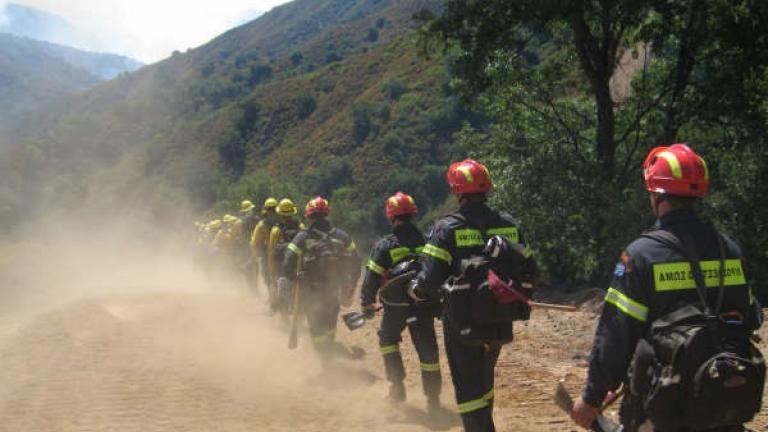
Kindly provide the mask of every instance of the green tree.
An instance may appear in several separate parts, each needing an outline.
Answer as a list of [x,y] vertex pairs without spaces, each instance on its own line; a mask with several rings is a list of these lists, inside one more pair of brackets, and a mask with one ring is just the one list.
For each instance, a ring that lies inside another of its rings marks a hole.
[[[429,20],[423,30],[424,42],[437,43],[450,58],[455,84],[467,99],[480,105],[494,121],[491,127],[476,133],[468,129],[459,134],[464,147],[489,161],[500,180],[497,195],[505,203],[515,203],[550,258],[549,271],[580,280],[598,281],[616,256],[618,248],[647,221],[636,214],[647,215],[637,168],[647,148],[689,137],[701,139],[696,148],[744,147],[743,137],[756,132],[761,116],[755,114],[754,82],[768,64],[768,38],[764,37],[768,23],[768,6],[765,2],[712,0],[698,1],[615,0],[485,1],[449,0],[441,17],[420,16]],[[618,94],[615,81],[623,79],[632,83],[628,93]],[[713,143],[713,136],[737,140]],[[580,264],[569,267],[559,256]],[[617,69],[622,63],[630,63],[629,71]],[[706,135],[719,127],[729,132]]]

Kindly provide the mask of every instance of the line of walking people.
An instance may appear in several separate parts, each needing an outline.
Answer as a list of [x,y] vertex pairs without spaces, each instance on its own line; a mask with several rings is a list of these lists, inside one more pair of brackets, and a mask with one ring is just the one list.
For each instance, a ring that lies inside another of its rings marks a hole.
[[[621,414],[622,431],[739,431],[760,410],[765,371],[764,360],[751,339],[762,323],[761,308],[749,285],[741,252],[734,242],[696,214],[695,202],[708,194],[709,174],[705,160],[684,144],[653,148],[643,164],[643,176],[657,224],[621,252],[597,327],[586,383],[570,414],[576,423],[587,429],[594,429],[606,397],[624,387]],[[446,352],[459,413],[466,432],[494,432],[494,371],[502,346],[513,340],[513,321],[528,320],[539,271],[530,248],[516,219],[506,212],[494,210],[486,203],[493,184],[487,167],[470,158],[450,165],[445,178],[459,208],[436,221],[425,236],[413,223],[418,210],[412,197],[400,191],[385,200],[385,210],[393,231],[375,244],[364,266],[360,298],[361,315],[368,320],[381,310],[379,345],[393,402],[406,400],[405,370],[400,351],[403,330],[407,327],[416,349],[428,411],[434,412],[440,407],[441,375],[435,321],[441,318]],[[330,203],[318,196],[305,205],[306,227],[293,218],[299,211],[284,201],[268,200],[248,242],[253,256],[266,258],[261,261],[273,311],[305,312],[312,340],[322,359],[330,360],[339,350],[335,337],[340,302],[351,295],[361,261],[350,235],[329,224]],[[282,237],[273,244],[272,235],[275,226]],[[284,218],[281,226],[269,212]],[[237,225],[223,219],[220,226]],[[303,301],[295,302],[301,292]]]

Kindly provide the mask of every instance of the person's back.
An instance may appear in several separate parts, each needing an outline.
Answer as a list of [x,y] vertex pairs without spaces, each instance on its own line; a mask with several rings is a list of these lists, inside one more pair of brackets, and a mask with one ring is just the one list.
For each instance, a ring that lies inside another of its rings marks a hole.
[[[264,276],[269,286],[275,286],[279,273],[279,269],[282,264],[287,246],[291,241],[305,226],[296,219],[297,209],[293,202],[289,198],[284,198],[277,204],[276,211],[277,218],[269,233],[266,252],[266,263]],[[287,313],[287,310],[291,299],[281,298],[277,295],[270,295],[270,307],[272,311],[280,310]]]
[[[717,232],[712,225],[702,220],[691,209],[679,209],[663,215],[655,228],[633,242],[626,249],[628,256],[632,257],[633,275],[628,276],[638,278],[632,284],[638,287],[637,299],[648,308],[647,322],[651,322],[658,318],[674,311],[683,305],[698,304],[699,300],[688,257],[680,250],[651,237],[656,230],[667,231],[686,243],[690,242],[694,250],[698,253],[707,287],[715,288],[719,285],[720,237],[722,240],[725,265],[724,287],[722,309],[738,311],[745,317],[756,318],[754,311],[750,306],[753,300],[745,276],[741,250],[730,238]],[[711,289],[707,291],[709,301],[713,304],[717,303],[718,289]],[[753,321],[752,326],[758,325]]]
[[262,211],[262,217],[256,225],[251,233],[249,243],[253,257],[259,260],[266,260],[268,241],[270,232],[276,221],[276,209],[278,205],[278,201],[274,198],[267,198],[264,203]]
[[[467,159],[450,166],[446,177],[452,192],[456,196],[460,206],[459,210],[442,218],[436,222],[424,248],[421,270],[408,291],[417,302],[444,297],[446,305],[443,315],[445,346],[455,390],[457,406],[466,432],[491,432],[495,430],[492,415],[494,396],[494,370],[502,344],[512,340],[512,320],[518,319],[511,314],[495,314],[500,303],[495,299],[480,303],[480,285],[456,280],[465,274],[464,264],[471,258],[483,256],[488,242],[497,236],[507,245],[513,245],[525,250],[525,257],[521,256],[520,269],[511,269],[506,261],[502,263],[505,273],[535,276],[535,263],[528,255],[524,239],[514,219],[509,215],[490,209],[485,203],[492,184],[487,167],[473,160]],[[452,286],[448,294],[444,296],[441,287],[447,280]],[[491,271],[479,272],[487,283]],[[490,322],[487,318],[499,316],[499,321]]]
[[237,233],[238,226],[237,223],[240,219],[231,215],[227,214],[222,217],[222,223],[221,228],[214,238],[212,242],[214,249],[230,258],[234,259],[236,255],[238,242]]
[[[344,284],[354,280],[354,273],[343,269],[347,262],[358,258],[355,244],[347,233],[332,226],[327,219],[330,209],[328,201],[319,196],[307,203],[304,214],[309,224],[307,229],[299,231],[287,246],[277,285],[280,297],[295,298],[296,294],[289,296],[284,292],[299,288],[300,308],[306,315],[312,341],[322,360],[327,361],[338,346],[335,340],[335,333],[340,304],[339,305],[340,290],[344,288]],[[298,279],[298,284],[291,283]]]
[[340,287],[350,282],[352,274],[357,271],[359,263],[353,240],[344,230],[332,226],[327,219],[321,219],[311,224],[309,228],[303,231],[306,235],[302,267],[309,283],[316,284],[328,284]]
[[[382,300],[382,317],[378,333],[380,350],[383,357],[386,378],[390,382],[389,399],[394,402],[403,402],[407,397],[404,381],[406,375],[405,368],[400,351],[403,330],[407,327],[418,355],[424,393],[427,398],[427,408],[432,414],[439,409],[439,398],[442,386],[438,347],[434,327],[435,317],[439,316],[441,304],[437,302],[418,306]],[[423,250],[425,239],[424,234],[413,224],[413,218],[418,212],[415,202],[411,196],[400,191],[386,200],[385,205],[386,214],[392,225],[392,233],[384,237],[375,244],[364,271],[361,293],[361,305],[365,317],[372,318],[377,310],[376,302],[379,289],[386,285],[390,289],[403,289],[391,278],[402,278],[419,266],[419,255]]]
[[[704,160],[686,145],[676,144],[669,147],[657,147],[650,152],[644,164],[644,177],[654,215],[658,218],[656,225],[630,244],[622,253],[614,272],[596,332],[587,380],[581,396],[574,404],[572,418],[585,429],[591,426],[607,394],[623,384],[630,390],[625,393],[620,414],[624,430],[631,432],[649,427],[662,432],[705,431],[731,432],[743,430],[744,414],[753,402],[759,407],[765,370],[762,358],[752,347],[748,336],[763,323],[759,305],[749,289],[742,252],[734,242],[696,215],[694,204],[708,193],[708,171]],[[687,390],[695,383],[705,385],[709,375],[716,381],[729,375],[729,367],[707,369],[710,374],[695,374],[712,359],[717,366],[721,353],[730,359],[721,365],[731,364],[744,373],[762,370],[763,378],[757,380],[739,376],[738,386],[726,386],[721,382],[718,389],[705,392],[713,401],[713,406],[703,406],[700,393]],[[747,390],[756,385],[761,386],[750,402]]]

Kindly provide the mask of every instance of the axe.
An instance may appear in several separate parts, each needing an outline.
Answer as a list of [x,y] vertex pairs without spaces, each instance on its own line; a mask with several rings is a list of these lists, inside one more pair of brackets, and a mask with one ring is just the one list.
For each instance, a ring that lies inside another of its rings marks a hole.
[[[565,412],[570,415],[573,407],[573,400],[564,385],[563,380],[560,380],[557,385],[553,399],[555,404]],[[601,414],[599,414],[589,429],[595,432],[621,432],[623,427]],[[623,391],[623,389],[617,393],[601,407],[601,412],[603,411],[619,398]]]

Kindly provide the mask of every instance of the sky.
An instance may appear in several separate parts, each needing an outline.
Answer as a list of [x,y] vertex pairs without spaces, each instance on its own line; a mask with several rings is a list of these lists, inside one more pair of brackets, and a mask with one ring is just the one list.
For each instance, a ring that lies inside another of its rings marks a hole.
[[244,17],[250,16],[256,11],[265,12],[289,0],[4,0],[0,0],[0,8],[5,3],[11,2],[32,7],[61,16],[77,28],[80,34],[72,44],[82,49],[127,55],[145,63],[151,63],[169,56],[175,50],[183,51],[203,44],[229,29],[243,22]]

